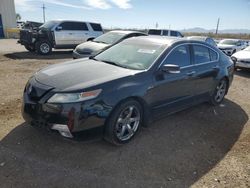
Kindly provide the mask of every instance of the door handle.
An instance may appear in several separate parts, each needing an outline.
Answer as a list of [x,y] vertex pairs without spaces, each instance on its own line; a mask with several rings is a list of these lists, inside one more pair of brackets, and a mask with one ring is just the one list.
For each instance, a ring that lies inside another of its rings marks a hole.
[[197,72],[195,71],[191,71],[187,73],[187,76],[192,76]]
[[73,35],[73,33],[69,33],[69,35]]

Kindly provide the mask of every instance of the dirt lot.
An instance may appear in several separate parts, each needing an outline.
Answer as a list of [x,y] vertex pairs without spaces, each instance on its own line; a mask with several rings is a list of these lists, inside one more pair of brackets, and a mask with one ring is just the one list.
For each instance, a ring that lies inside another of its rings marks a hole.
[[131,143],[121,147],[115,147],[103,141],[99,135],[91,133],[89,137],[78,141],[65,139],[57,135],[44,131],[40,131],[24,123],[20,113],[22,93],[25,83],[32,74],[43,67],[71,59],[71,51],[56,51],[50,56],[42,57],[26,52],[24,48],[16,44],[16,40],[0,40],[0,129],[0,187],[108,187],[234,187],[250,187],[250,123],[249,119],[250,111],[250,72],[241,71],[236,74],[232,87],[223,105],[214,108],[208,104],[203,104],[165,118],[152,124],[149,128],[143,129]]

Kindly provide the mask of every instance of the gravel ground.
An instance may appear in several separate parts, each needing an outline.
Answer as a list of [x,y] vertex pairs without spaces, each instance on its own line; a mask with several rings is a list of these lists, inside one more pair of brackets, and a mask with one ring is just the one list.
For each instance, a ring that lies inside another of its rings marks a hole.
[[96,133],[86,133],[84,138],[76,141],[65,139],[56,134],[38,130],[24,123],[20,113],[22,93],[25,83],[32,74],[38,70],[51,64],[67,61],[71,59],[71,51],[56,51],[50,56],[43,57],[25,51],[23,47],[16,44],[16,40],[7,40],[1,39],[0,44],[0,125],[0,187],[83,187],[196,187],[250,187],[250,123],[249,119],[250,111],[250,71],[241,71],[236,74],[233,84],[227,97],[223,104],[217,107],[213,107],[208,104],[202,104],[172,115],[153,123],[149,128],[141,130],[134,140],[125,146],[117,147],[111,145],[102,140],[100,135]]

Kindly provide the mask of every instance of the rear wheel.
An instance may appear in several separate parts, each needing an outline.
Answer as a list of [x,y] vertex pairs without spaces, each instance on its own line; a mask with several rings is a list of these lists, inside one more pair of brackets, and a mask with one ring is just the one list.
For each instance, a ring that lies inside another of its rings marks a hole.
[[216,88],[215,89],[214,93],[211,98],[211,100],[210,100],[213,105],[219,105],[223,100],[227,92],[228,84],[227,80],[225,79],[221,79],[223,80],[220,80]]
[[48,41],[44,40],[45,41],[38,41],[36,44],[36,49],[39,54],[43,55],[47,55],[51,53],[52,49],[51,45]]
[[108,119],[106,123],[105,132],[105,139],[113,144],[118,145],[124,144],[130,141],[135,135],[138,131],[142,123],[143,113],[142,114],[143,111],[141,106],[137,101],[133,100],[127,100],[116,107],[115,109]]

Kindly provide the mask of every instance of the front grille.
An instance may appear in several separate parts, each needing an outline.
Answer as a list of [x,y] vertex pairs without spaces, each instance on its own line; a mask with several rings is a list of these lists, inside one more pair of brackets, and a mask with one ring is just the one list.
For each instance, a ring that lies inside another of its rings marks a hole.
[[24,42],[31,43],[32,41],[32,33],[28,31],[30,30],[21,30],[20,33],[20,40]]

